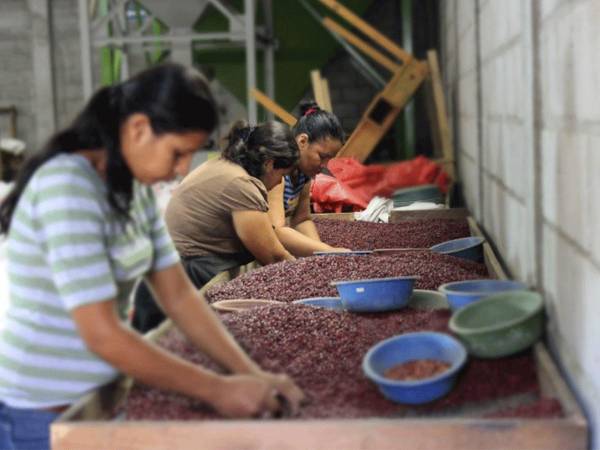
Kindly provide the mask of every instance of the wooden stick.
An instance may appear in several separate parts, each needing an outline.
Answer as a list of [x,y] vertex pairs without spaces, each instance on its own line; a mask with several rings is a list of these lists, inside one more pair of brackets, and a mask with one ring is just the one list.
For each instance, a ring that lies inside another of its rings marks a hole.
[[[435,121],[438,127],[439,139],[444,160],[449,161],[454,161],[454,152],[447,115],[446,107],[441,77],[436,50],[431,50],[427,52],[427,57],[430,75],[430,80],[436,116]],[[455,179],[455,173],[453,163],[447,167],[451,179]]]
[[325,27],[344,38],[348,42],[356,47],[375,61],[393,73],[399,70],[401,66],[397,64],[360,38],[330,18],[329,17],[325,17],[322,22]]
[[331,9],[358,29],[364,34],[369,37],[393,55],[406,64],[414,57],[392,41],[350,10],[336,1],[334,0],[320,0],[322,4],[323,4]]
[[259,90],[254,87],[251,91],[251,95],[265,108],[273,113],[282,120],[282,121],[290,126],[294,126],[297,121],[295,117],[280,106],[272,100],[265,94]]

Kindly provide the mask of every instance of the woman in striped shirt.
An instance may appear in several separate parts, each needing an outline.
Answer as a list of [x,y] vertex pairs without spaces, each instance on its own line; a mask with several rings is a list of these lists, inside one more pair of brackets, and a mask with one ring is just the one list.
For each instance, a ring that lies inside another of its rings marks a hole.
[[283,182],[269,192],[269,213],[277,235],[279,239],[287,250],[295,256],[310,256],[316,251],[345,251],[345,249],[331,247],[321,241],[315,225],[311,218],[310,209],[310,195],[311,181],[340,150],[344,142],[344,133],[339,121],[335,115],[319,108],[315,102],[309,102],[301,105],[301,116],[292,130],[300,151],[300,159],[297,170],[289,175],[284,176]]
[[[216,107],[206,82],[198,72],[171,64],[152,68],[117,86],[103,88],[94,95],[70,127],[58,133],[44,149],[26,162],[12,191],[0,206],[0,233],[7,234],[10,301],[0,339],[0,449],[43,449],[49,446],[49,424],[64,409],[90,391],[113,380],[120,371],[150,385],[182,393],[209,404],[225,416],[247,417],[278,406],[274,396],[282,394],[296,410],[303,394],[287,376],[263,372],[236,343],[188,279],[161,218],[149,184],[187,173],[193,153],[202,146],[216,125]],[[148,342],[122,322],[131,288],[143,277],[147,277],[165,311],[190,340],[232,373],[222,376],[173,355]]]

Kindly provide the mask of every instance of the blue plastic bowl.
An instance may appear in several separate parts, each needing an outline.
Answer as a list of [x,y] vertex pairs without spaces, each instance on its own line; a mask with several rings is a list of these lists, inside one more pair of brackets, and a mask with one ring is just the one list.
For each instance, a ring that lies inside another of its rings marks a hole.
[[344,309],[339,297],[315,297],[313,298],[309,298],[297,300],[292,303],[299,304],[303,304],[311,306],[340,311]]
[[471,280],[447,283],[440,286],[438,290],[445,295],[452,310],[456,310],[476,301],[497,293],[518,290],[527,290],[527,286],[521,282],[510,280],[485,279],[479,280]]
[[[362,367],[366,376],[377,384],[380,390],[386,398],[395,402],[406,404],[420,404],[430,402],[447,394],[453,388],[457,375],[467,360],[467,351],[460,342],[449,335],[435,332],[415,332],[393,337],[380,342],[371,348],[364,357]],[[383,374],[386,370],[396,365],[418,359],[430,359],[447,362],[451,365],[449,369],[433,377],[419,380],[404,381],[385,378]]]
[[369,279],[349,281],[337,281],[332,283],[337,289],[340,295],[342,304],[346,310],[358,312],[374,312],[394,310],[406,306],[410,299],[413,289],[415,280],[418,278],[410,275],[405,277],[399,277],[375,279]]
[[486,240],[481,237],[465,237],[444,242],[430,247],[430,250],[435,252],[479,262],[483,262],[483,244]]

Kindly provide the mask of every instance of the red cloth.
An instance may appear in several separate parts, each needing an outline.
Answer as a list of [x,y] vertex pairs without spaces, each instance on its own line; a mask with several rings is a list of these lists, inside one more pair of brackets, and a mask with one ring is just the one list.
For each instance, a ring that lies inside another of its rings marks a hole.
[[379,165],[364,165],[353,158],[334,158],[328,163],[328,168],[335,177],[319,174],[312,185],[311,196],[315,212],[341,212],[343,207],[347,207],[355,211],[365,209],[371,199],[376,196],[390,197],[396,190],[407,187],[425,184],[436,184],[443,193],[447,192],[449,182],[449,178],[439,165],[425,157],[419,156],[414,159],[393,164],[389,166]]

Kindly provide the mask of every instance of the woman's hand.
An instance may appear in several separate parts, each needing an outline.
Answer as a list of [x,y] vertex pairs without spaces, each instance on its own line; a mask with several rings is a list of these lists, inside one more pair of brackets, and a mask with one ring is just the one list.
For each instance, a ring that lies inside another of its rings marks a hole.
[[209,401],[216,410],[222,415],[226,417],[237,418],[243,418],[254,417],[269,407],[269,396],[273,397],[271,385],[265,380],[259,377],[252,375],[230,375],[220,377],[219,387],[213,393]]
[[[275,396],[280,397],[285,401],[287,405],[277,404],[277,409],[280,410],[286,405],[289,410],[290,415],[294,416],[298,414],[300,406],[305,399],[304,393],[302,391],[289,376],[282,374],[278,374],[262,371],[257,374],[270,385],[272,390],[271,395],[271,399]],[[272,400],[270,400],[272,405]]]
[[277,375],[261,371],[255,375],[238,375],[222,376],[219,384],[219,388],[215,390],[209,401],[218,412],[224,416],[235,418],[243,418],[254,417],[265,411],[276,413],[281,410],[282,406],[277,399],[278,395],[282,396],[288,404],[291,412],[294,416],[298,412],[300,403],[304,397],[303,393],[293,382],[290,378],[284,375]]

